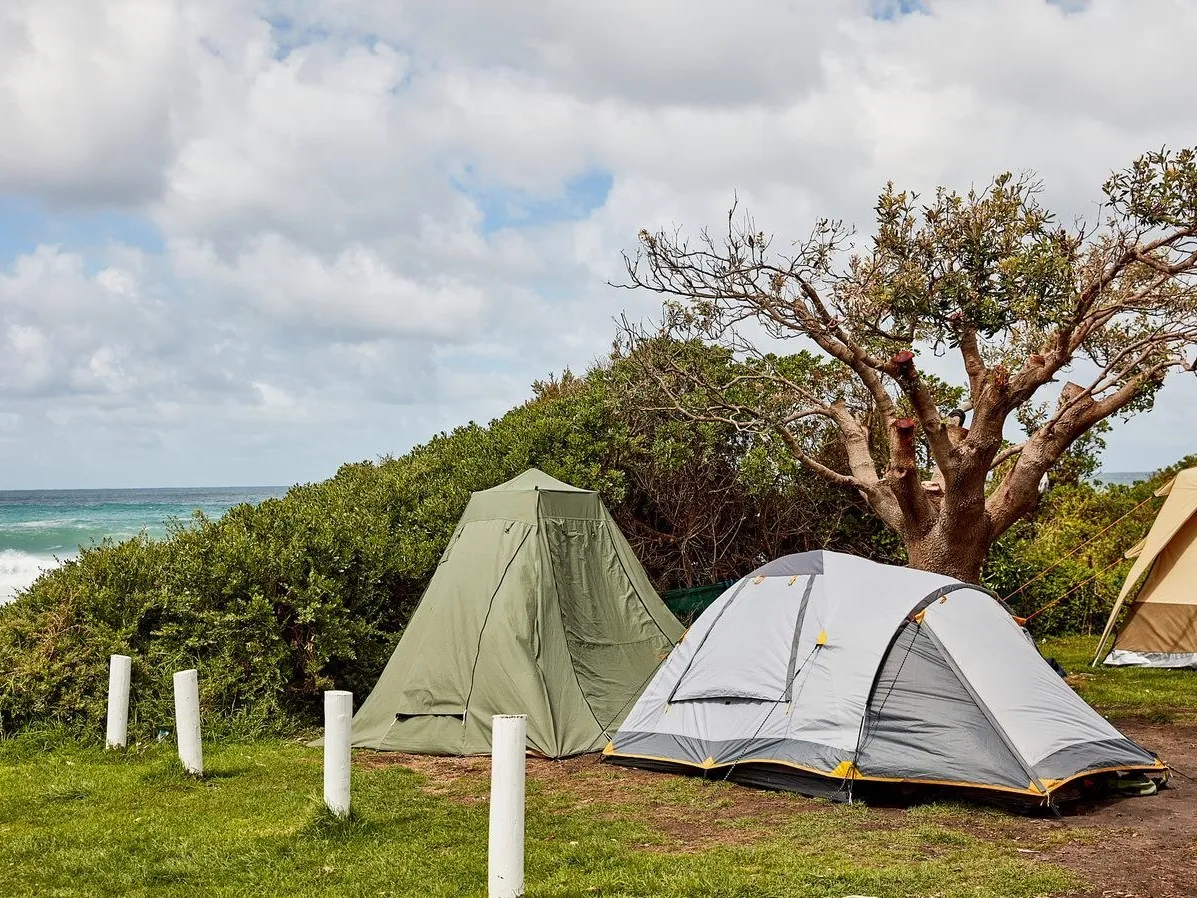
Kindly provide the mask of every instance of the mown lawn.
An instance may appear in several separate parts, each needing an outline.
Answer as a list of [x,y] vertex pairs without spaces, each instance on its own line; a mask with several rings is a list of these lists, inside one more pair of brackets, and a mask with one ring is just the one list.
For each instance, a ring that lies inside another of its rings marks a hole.
[[1091,666],[1098,638],[1081,636],[1050,639],[1039,643],[1042,653],[1059,661],[1069,674],[1069,681],[1088,702],[1110,718],[1137,718],[1156,723],[1197,723],[1197,671],[1124,668]]
[[[179,772],[170,745],[154,745],[121,755],[93,749],[59,748],[43,753],[19,742],[0,749],[0,895],[359,895],[474,896],[485,895],[487,811],[484,778],[449,790],[400,765],[354,768],[354,819],[336,822],[322,812],[320,752],[291,741],[206,745],[208,777],[200,783]],[[845,896],[1034,896],[1070,887],[1076,880],[1060,868],[1027,859],[999,830],[977,830],[977,820],[999,819],[996,812],[936,806],[908,813],[900,826],[879,826],[876,814],[863,807],[818,804],[789,795],[775,799],[793,804],[794,813],[774,814],[766,825],[728,810],[729,787],[679,777],[644,777],[644,783],[609,799],[580,801],[567,779],[548,784],[529,779],[527,838],[529,896]],[[716,836],[697,847],[680,842],[653,821],[673,806],[693,809]],[[631,774],[616,768],[594,765],[598,788]]]
[[[344,895],[485,896],[487,819],[485,761],[456,776],[453,761],[429,761],[407,766],[357,756],[353,784],[354,817],[345,823],[328,818],[321,804],[321,753],[294,740],[206,743],[206,778],[199,782],[182,773],[170,743],[143,745],[123,753],[25,736],[0,745],[0,895]],[[825,803],[680,777],[644,775],[597,763],[572,769],[543,765],[528,774],[527,875],[529,896],[740,896],[744,898],[859,895],[934,898],[1048,895],[1082,885],[1069,871],[1028,856],[1027,845],[1045,847],[1078,837],[1077,831],[1005,826],[1003,814],[978,807],[935,805],[897,812]],[[1048,640],[1041,649],[1063,663],[1086,699],[1112,718],[1135,716],[1158,722],[1197,718],[1197,672],[1090,669],[1093,638]]]

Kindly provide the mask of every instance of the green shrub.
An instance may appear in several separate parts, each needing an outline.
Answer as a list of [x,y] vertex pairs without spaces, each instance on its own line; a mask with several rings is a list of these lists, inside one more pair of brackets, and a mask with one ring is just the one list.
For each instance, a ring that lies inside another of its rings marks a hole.
[[372,686],[413,610],[472,492],[496,485],[533,466],[579,486],[599,490],[660,589],[699,585],[737,576],[776,555],[827,545],[873,555],[885,538],[862,502],[718,427],[684,425],[663,414],[645,414],[623,400],[627,369],[616,365],[535,385],[536,398],[485,427],[470,423],[398,457],[344,465],[330,481],[293,487],[283,498],[233,508],[217,521],[198,515],[159,541],[143,537],[86,549],[77,559],[47,573],[0,613],[0,734],[35,725],[99,732],[105,712],[108,656],[120,652],[134,658],[131,736],[146,739],[173,719],[172,672],[194,666],[200,671],[201,703],[210,730],[256,733],[315,719],[321,691],[336,686],[363,697]]
[[[534,399],[485,426],[470,423],[398,457],[345,465],[328,481],[293,487],[283,498],[233,508],[217,521],[198,515],[173,527],[164,541],[141,537],[86,549],[77,558],[45,574],[11,604],[0,608],[0,736],[25,729],[99,733],[105,711],[108,656],[119,652],[133,657],[132,737],[146,739],[173,719],[172,673],[197,667],[207,731],[251,735],[315,721],[321,692],[334,686],[367,695],[402,632],[472,492],[497,485],[533,466],[578,486],[599,490],[659,590],[701,586],[741,576],[768,560],[793,552],[825,547],[901,564],[901,542],[878,522],[858,495],[829,485],[781,452],[719,425],[686,423],[630,400],[636,371],[618,359],[579,378],[569,374],[534,385]],[[1094,576],[1144,534],[1159,502],[1149,502],[1079,553],[1077,546],[1150,495],[1167,472],[1144,485],[1104,488],[1073,480],[1052,486],[1035,518],[1012,529],[997,543],[984,572],[985,582],[1024,615],[1079,587],[1032,623],[1038,634],[1091,632],[1103,624],[1128,563]],[[707,348],[711,366],[727,364],[726,356]],[[829,445],[826,463],[840,464]]]
[[1065,483],[1048,490],[1035,516],[1014,526],[994,545],[983,571],[983,583],[1008,600],[1016,615],[1033,616],[1028,628],[1037,636],[1101,633],[1133,562],[1123,556],[1145,536],[1163,501],[1153,493],[1178,471],[1197,464],[1197,456],[1191,456],[1133,485],[1103,484],[1087,482]]

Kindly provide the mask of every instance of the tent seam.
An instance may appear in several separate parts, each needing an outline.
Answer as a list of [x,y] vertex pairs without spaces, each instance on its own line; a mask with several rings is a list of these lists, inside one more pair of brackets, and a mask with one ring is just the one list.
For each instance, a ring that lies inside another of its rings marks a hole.
[[505,566],[489,600],[486,614],[480,627],[475,656],[471,669],[470,683],[465,699],[463,712],[463,735],[470,715],[469,703],[473,692],[477,666],[480,659],[482,642],[489,619],[493,610],[493,604],[512,566],[533,528],[528,529]]
[[972,698],[998,735],[1031,780],[1045,796],[1050,796],[1050,791],[1035,773],[1032,767],[1010,738],[1009,735],[963,673],[951,653],[937,635],[929,621],[925,621],[927,634],[939,650],[961,684]]
[[[672,646],[678,643],[666,633],[648,607],[643,597],[630,576],[620,554],[619,547],[615,540],[611,539],[612,546],[616,559],[625,578],[631,587],[645,613],[661,635]],[[609,538],[609,524],[614,524],[613,518],[610,522],[604,518],[601,522],[604,531],[608,531]]]
[[[597,739],[601,739],[605,732],[590,702],[577,671],[575,659],[572,651],[568,651],[569,641],[569,635],[565,623],[562,602],[551,549],[548,544],[546,537],[543,530],[541,535],[545,536],[544,547],[544,557],[547,561],[557,603],[557,619],[560,624],[563,641],[566,646],[569,657],[571,671],[574,675],[575,683],[584,704],[587,708],[600,732]],[[540,497],[538,492],[537,501],[537,515],[540,519]],[[548,704],[551,717],[553,710],[553,704],[550,700]],[[554,719],[554,736],[556,739],[556,720]],[[539,671],[539,658],[537,667]]]
[[812,573],[808,577],[803,596],[796,620],[789,661],[787,665],[786,688],[783,694],[783,701],[792,701],[792,687],[797,672],[796,668],[798,649],[807,610],[815,581],[817,575]]

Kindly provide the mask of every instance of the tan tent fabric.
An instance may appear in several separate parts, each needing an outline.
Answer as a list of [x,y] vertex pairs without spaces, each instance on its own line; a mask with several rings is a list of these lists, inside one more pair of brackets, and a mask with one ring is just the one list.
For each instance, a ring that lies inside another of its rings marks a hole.
[[1114,645],[1114,650],[1144,654],[1197,654],[1197,468],[1190,468],[1180,473],[1155,494],[1167,497],[1145,539],[1126,554],[1137,559],[1126,579],[1102,636],[1095,662],[1100,656],[1124,602],[1146,573],[1147,579],[1132,605],[1130,614]]

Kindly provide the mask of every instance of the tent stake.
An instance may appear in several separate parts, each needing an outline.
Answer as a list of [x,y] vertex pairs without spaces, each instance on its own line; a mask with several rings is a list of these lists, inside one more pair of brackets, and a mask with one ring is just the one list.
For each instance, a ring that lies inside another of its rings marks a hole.
[[330,689],[324,693],[325,726],[324,731],[324,800],[330,812],[341,819],[349,816],[350,808],[352,692]]
[[202,776],[203,766],[200,726],[197,670],[191,669],[175,673],[173,677],[177,736],[179,757],[186,771],[196,776]]
[[521,898],[524,894],[525,764],[527,715],[497,715],[492,717],[492,761],[489,821],[488,898]]
[[127,734],[131,673],[131,656],[113,654],[110,658],[110,674],[107,711],[106,748],[124,748],[127,744]]

